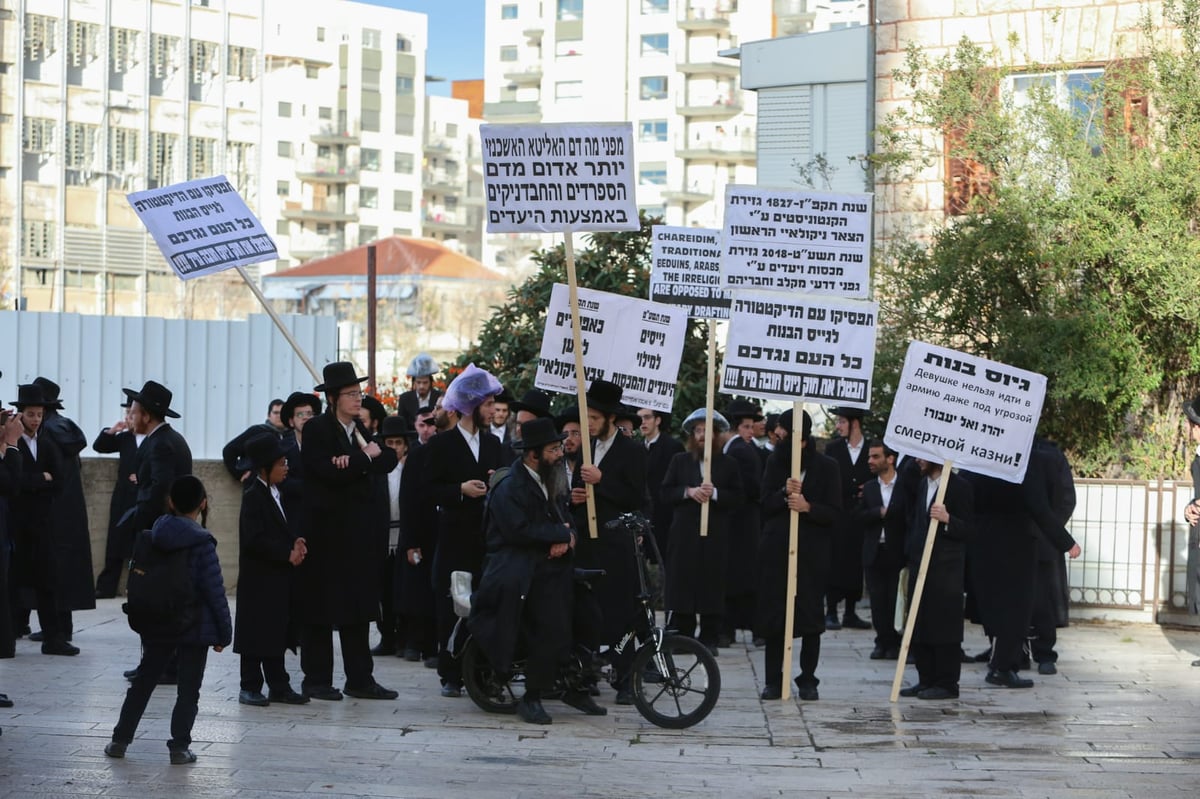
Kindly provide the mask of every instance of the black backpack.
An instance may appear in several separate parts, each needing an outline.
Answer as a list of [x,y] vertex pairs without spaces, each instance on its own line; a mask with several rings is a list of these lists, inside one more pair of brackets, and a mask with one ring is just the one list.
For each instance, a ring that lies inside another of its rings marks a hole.
[[122,606],[132,630],[147,638],[163,640],[177,639],[195,626],[199,618],[198,598],[188,561],[190,547],[168,551],[155,547],[150,529],[139,532],[134,546],[127,584],[127,600]]

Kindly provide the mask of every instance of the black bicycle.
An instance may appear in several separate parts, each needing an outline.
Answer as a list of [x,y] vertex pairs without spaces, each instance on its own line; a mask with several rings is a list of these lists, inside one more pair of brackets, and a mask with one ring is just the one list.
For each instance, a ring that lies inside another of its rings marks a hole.
[[[627,513],[608,523],[605,529],[626,531],[633,537],[639,584],[638,598],[643,610],[608,653],[619,657],[630,647],[636,647],[628,681],[634,705],[646,720],[662,728],[680,729],[693,726],[708,716],[718,701],[721,685],[718,665],[708,648],[697,640],[657,626],[647,575],[645,546],[657,549],[649,522],[641,513]],[[476,705],[487,712],[513,714],[523,692],[525,660],[515,659],[510,675],[497,675],[472,637],[467,637],[459,653],[463,662],[463,686]],[[613,685],[618,677],[611,665],[612,657],[604,657],[577,643],[556,676],[555,686],[544,698],[559,698],[568,692],[586,692],[602,678]],[[577,590],[590,590],[588,582],[600,573],[578,571]]]

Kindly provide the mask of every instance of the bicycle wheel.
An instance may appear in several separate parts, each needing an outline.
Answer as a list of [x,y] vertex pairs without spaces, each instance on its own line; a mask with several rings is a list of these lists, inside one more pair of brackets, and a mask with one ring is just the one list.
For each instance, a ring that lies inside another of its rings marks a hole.
[[463,683],[468,695],[477,706],[489,713],[514,714],[520,697],[513,691],[513,683],[521,681],[524,675],[516,673],[507,680],[499,676],[490,665],[477,644],[472,639],[467,642],[462,657],[462,669]]
[[[704,645],[692,638],[670,633],[664,638],[661,648],[656,651],[652,641],[643,645],[634,658],[630,677],[632,698],[637,709],[648,721],[663,728],[680,729],[692,726],[706,718],[717,702],[720,691],[720,676],[717,662]],[[653,683],[648,677],[652,673],[659,676]]]

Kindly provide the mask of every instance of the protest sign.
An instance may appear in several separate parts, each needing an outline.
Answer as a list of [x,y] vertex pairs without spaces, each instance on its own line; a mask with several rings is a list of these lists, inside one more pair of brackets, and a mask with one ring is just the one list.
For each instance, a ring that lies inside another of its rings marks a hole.
[[168,263],[180,278],[186,280],[250,264],[276,259],[278,255],[276,245],[236,190],[224,176],[216,176],[128,194],[127,199],[159,247]]
[[722,271],[723,285],[732,289],[768,289],[863,298],[868,295],[873,197],[869,194],[838,194],[728,185],[726,189]]
[[652,267],[650,285],[650,300],[656,302],[680,306],[686,309],[689,317],[697,318],[728,319],[732,296],[730,291],[722,288],[721,273],[721,231],[713,229],[666,226],[652,226]]
[[1042,375],[972,355],[914,340],[909,346],[884,437],[890,448],[933,462],[952,461],[959,468],[1013,482],[1022,482],[1028,465],[1029,455],[1044,401],[1046,378]]
[[640,228],[635,196],[632,131],[632,123],[597,123],[589,124],[483,125],[480,129],[483,159],[488,232],[539,231],[543,232],[636,230]]
[[[578,298],[584,367],[585,384],[597,379],[608,380],[622,387],[624,404],[671,412],[688,320],[683,310],[632,297],[580,288]],[[537,388],[564,393],[577,393],[573,352],[572,322],[567,285],[554,284],[535,379]]]
[[878,303],[829,296],[793,295],[771,291],[763,292],[735,291],[722,375],[723,393],[793,401],[800,399],[859,408],[869,408]]

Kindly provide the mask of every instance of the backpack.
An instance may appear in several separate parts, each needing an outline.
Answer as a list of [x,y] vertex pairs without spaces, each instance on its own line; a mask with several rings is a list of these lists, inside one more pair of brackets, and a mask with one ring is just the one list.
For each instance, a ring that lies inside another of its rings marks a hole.
[[163,550],[154,545],[151,530],[144,530],[139,533],[134,546],[127,583],[127,600],[121,608],[127,615],[130,628],[145,638],[166,640],[177,639],[195,626],[199,619],[198,597],[188,562],[190,547],[169,551]]

